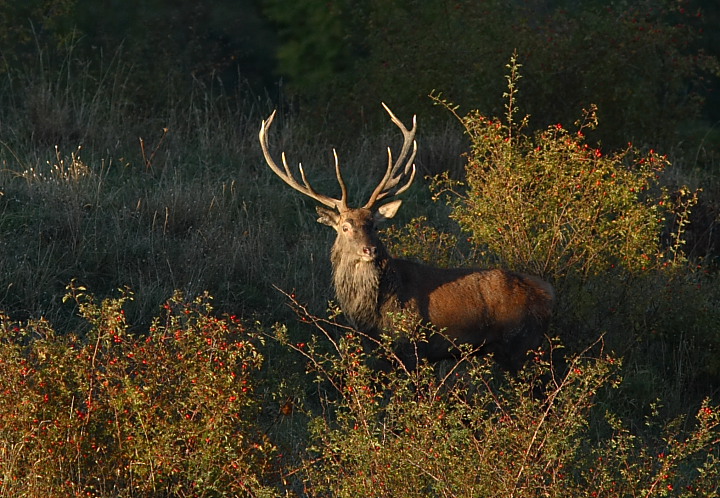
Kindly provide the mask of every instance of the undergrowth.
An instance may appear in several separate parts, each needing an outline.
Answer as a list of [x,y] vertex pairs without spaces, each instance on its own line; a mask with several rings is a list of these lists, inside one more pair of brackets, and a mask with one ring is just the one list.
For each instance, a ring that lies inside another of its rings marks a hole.
[[[278,337],[305,359],[318,387],[320,409],[310,424],[311,445],[300,468],[307,496],[451,496],[455,497],[502,496],[598,497],[603,496],[718,496],[720,419],[717,408],[706,399],[692,417],[665,421],[655,413],[647,417],[642,431],[631,430],[633,423],[613,411],[622,379],[622,361],[604,350],[602,339],[586,351],[567,355],[559,365],[553,360],[562,347],[556,340],[537,352],[532,362],[515,377],[503,373],[486,358],[479,358],[466,348],[458,360],[434,365],[420,362],[417,370],[380,370],[368,366],[378,359],[367,354],[359,334],[346,331],[339,333],[336,321],[308,315],[306,308],[293,301],[301,317],[314,325],[320,336],[333,345],[330,352],[312,344],[289,342],[285,330],[277,330]],[[392,343],[386,342],[374,353],[389,363],[397,363]]]
[[0,495],[9,497],[22,496],[206,496],[256,494],[263,488],[260,480],[270,466],[271,450],[257,424],[257,402],[254,394],[256,373],[263,361],[258,333],[247,329],[236,317],[214,317],[207,295],[189,301],[178,293],[165,304],[163,312],[148,329],[138,334],[130,333],[124,306],[133,296],[124,290],[120,297],[98,301],[82,287],[73,284],[65,298],[76,301],[83,322],[82,337],[75,334],[58,335],[46,320],[15,322],[3,314],[0,318],[0,370],[4,385],[0,402]]

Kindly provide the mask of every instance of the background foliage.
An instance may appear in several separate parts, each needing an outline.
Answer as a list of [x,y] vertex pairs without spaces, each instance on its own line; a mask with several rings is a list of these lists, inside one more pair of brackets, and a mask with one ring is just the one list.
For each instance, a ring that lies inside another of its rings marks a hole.
[[[308,22],[301,24],[274,14],[290,2],[275,0],[269,15],[286,29],[279,55],[282,70],[298,93],[317,103],[330,100],[334,108],[368,107],[383,98],[413,110],[425,110],[427,94],[438,88],[464,107],[498,115],[497,98],[502,91],[502,77],[508,54],[516,48],[529,81],[524,88],[526,111],[531,117],[533,127],[570,122],[589,103],[597,104],[602,123],[595,136],[611,147],[623,146],[629,141],[657,144],[672,137],[701,113],[703,103],[718,74],[717,40],[710,44],[706,32],[718,22],[716,6],[682,1],[649,0],[626,2],[470,1],[413,1],[331,2],[331,9],[323,9],[323,16],[306,16]],[[308,80],[307,66],[335,76]],[[316,53],[337,54],[328,59],[316,58]],[[309,10],[316,2],[302,2]],[[313,47],[297,46],[296,39]],[[338,26],[342,26],[344,37],[338,37]],[[336,29],[322,29],[330,22]]]
[[550,123],[569,123],[589,104],[597,104],[601,124],[592,137],[615,149],[629,142],[659,146],[665,141],[683,139],[692,147],[709,138],[700,124],[719,120],[717,91],[720,45],[715,27],[720,21],[720,7],[708,0],[593,1],[506,0],[368,1],[267,0],[219,1],[201,5],[196,2],[145,1],[32,0],[25,2],[0,1],[0,47],[6,71],[14,72],[35,56],[37,44],[55,57],[70,45],[94,66],[96,77],[102,78],[102,60],[106,66],[121,50],[125,61],[131,61],[133,76],[126,81],[138,111],[150,116],[169,95],[187,95],[196,83],[232,88],[244,81],[257,93],[269,92],[274,98],[289,97],[318,118],[314,124],[320,128],[329,116],[351,135],[362,124],[375,121],[374,112],[359,116],[351,109],[373,109],[379,101],[389,101],[396,110],[431,116],[426,96],[436,88],[467,108],[498,115],[504,66],[510,53],[516,49],[527,77],[525,106],[534,129]]

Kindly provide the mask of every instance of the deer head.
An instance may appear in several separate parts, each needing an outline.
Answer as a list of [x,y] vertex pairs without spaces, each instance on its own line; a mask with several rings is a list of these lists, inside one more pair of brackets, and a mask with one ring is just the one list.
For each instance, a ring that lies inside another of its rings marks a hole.
[[393,217],[403,201],[397,199],[378,206],[379,201],[397,196],[407,190],[413,182],[416,172],[414,161],[417,151],[417,145],[414,139],[417,125],[414,115],[412,129],[408,130],[383,102],[382,104],[392,120],[400,129],[404,138],[403,145],[397,160],[393,161],[392,151],[388,146],[388,164],[384,176],[374,190],[365,205],[359,208],[352,208],[348,205],[347,188],[342,176],[336,151],[333,149],[336,175],[342,195],[339,199],[320,194],[314,190],[307,179],[301,163],[298,167],[302,184],[296,179],[289,166],[284,151],[281,155],[282,170],[274,161],[269,151],[267,134],[275,116],[275,111],[262,124],[259,134],[260,142],[267,165],[289,186],[322,204],[316,208],[319,215],[318,222],[331,226],[337,231],[339,241],[343,240],[357,248],[358,257],[367,260],[373,260],[382,246],[375,234],[374,227],[376,223]]

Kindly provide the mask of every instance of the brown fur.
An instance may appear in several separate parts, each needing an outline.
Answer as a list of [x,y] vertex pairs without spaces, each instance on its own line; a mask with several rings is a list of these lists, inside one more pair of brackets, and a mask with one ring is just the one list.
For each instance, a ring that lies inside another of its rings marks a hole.
[[[484,270],[470,269],[442,269],[391,257],[377,235],[375,223],[394,214],[401,201],[393,201],[374,213],[367,209],[348,209],[340,213],[319,207],[319,222],[333,226],[338,232],[331,252],[334,286],[339,303],[345,314],[357,329],[376,339],[385,331],[391,331],[392,320],[389,314],[404,311],[416,314],[457,344],[469,344],[487,352],[493,352],[497,361],[508,370],[516,370],[522,366],[528,351],[539,346],[552,313],[554,292],[551,285],[535,277],[497,269]],[[431,361],[453,357],[453,347],[439,334],[433,334],[420,350],[421,356]],[[383,208],[392,204],[392,208],[383,212]],[[408,363],[412,358],[403,358]]]

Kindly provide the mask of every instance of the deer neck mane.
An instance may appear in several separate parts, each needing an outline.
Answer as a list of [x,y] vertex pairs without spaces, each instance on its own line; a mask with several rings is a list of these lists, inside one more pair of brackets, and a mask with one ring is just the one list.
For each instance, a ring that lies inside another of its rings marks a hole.
[[392,259],[384,248],[380,249],[378,256],[374,261],[363,261],[342,252],[337,247],[333,247],[331,258],[333,273],[333,280],[336,296],[343,312],[355,328],[370,335],[378,335],[382,330],[383,316],[381,312],[388,289],[388,285],[392,280]]

